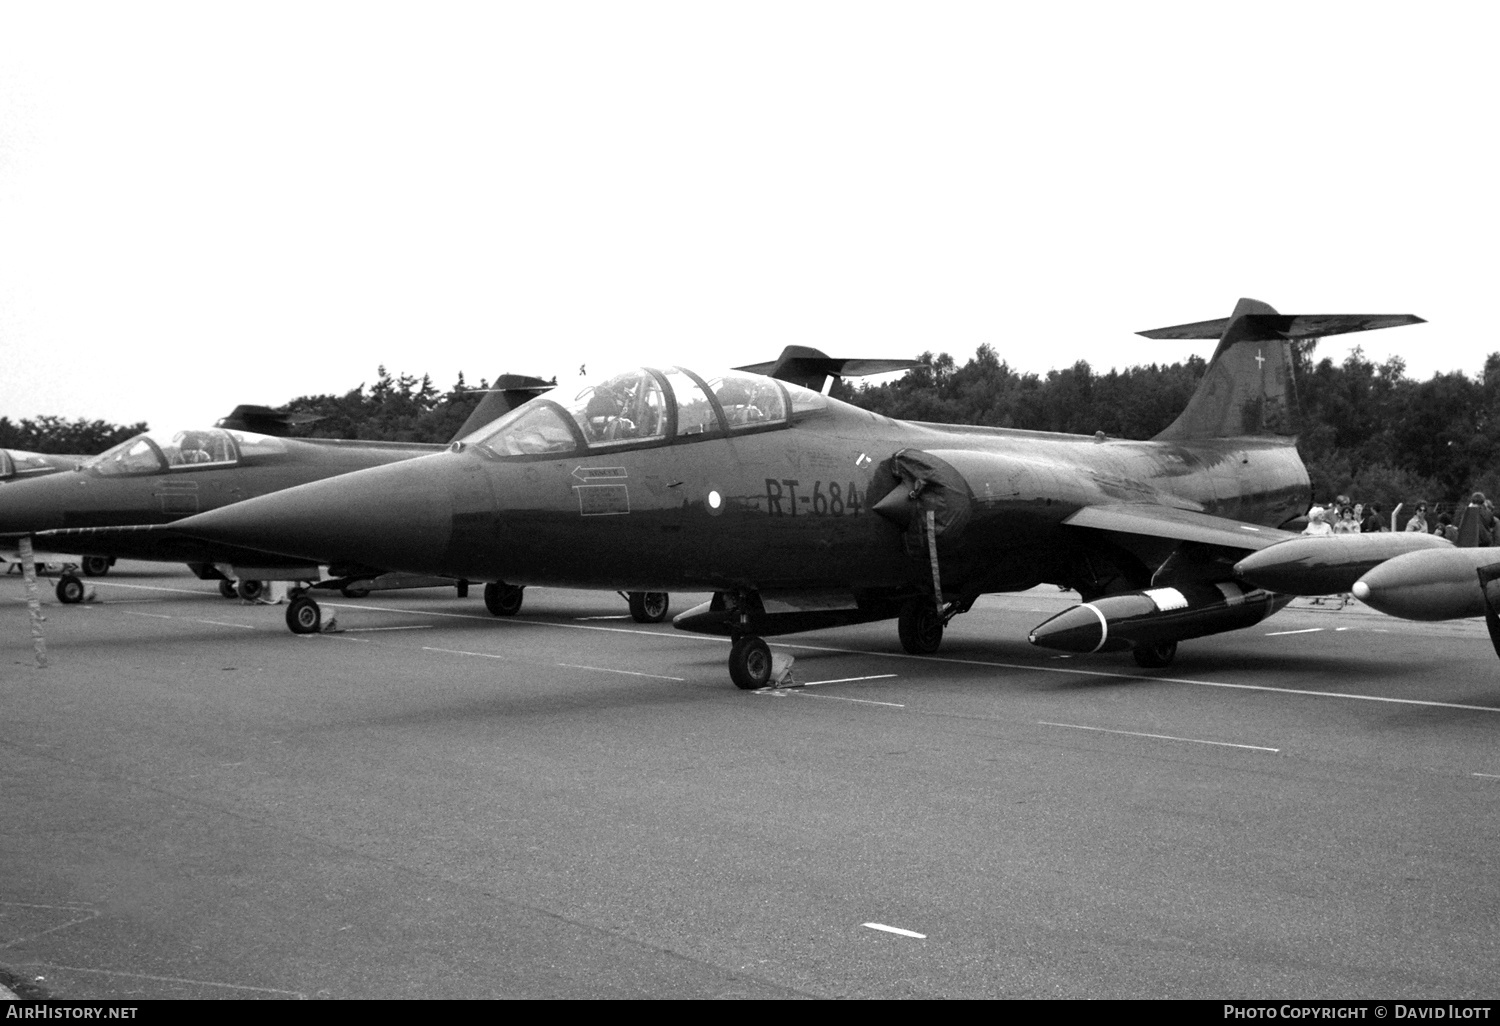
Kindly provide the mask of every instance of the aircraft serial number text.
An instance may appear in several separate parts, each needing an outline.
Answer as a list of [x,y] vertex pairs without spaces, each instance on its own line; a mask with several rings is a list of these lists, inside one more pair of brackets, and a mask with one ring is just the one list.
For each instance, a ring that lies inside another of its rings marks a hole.
[[800,515],[831,516],[860,515],[862,503],[854,481],[842,486],[839,482],[813,481],[810,490],[798,479],[785,479],[765,478],[768,514],[775,516],[784,515],[796,517]]

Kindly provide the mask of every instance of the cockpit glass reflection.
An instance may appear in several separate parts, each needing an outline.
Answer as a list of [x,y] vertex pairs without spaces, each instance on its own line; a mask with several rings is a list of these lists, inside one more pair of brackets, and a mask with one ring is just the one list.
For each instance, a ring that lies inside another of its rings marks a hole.
[[552,404],[539,400],[535,400],[503,416],[487,434],[481,434],[475,442],[497,456],[514,456],[568,453],[576,448],[576,439],[563,415]]
[[723,410],[731,431],[762,427],[783,422],[787,419],[786,403],[781,389],[774,380],[758,375],[735,371],[726,371],[709,378],[708,382]]
[[[662,439],[666,437],[667,423],[665,394],[654,374],[641,367],[578,386],[571,400],[562,402],[581,430],[590,449]],[[552,394],[566,393],[570,390],[563,385]]]
[[235,455],[227,432],[221,429],[176,432],[163,441],[158,438],[158,442],[169,467],[194,466],[209,464],[227,464],[235,462]]
[[138,435],[121,443],[88,461],[85,466],[105,476],[157,473],[165,469],[165,462],[155,444],[145,435]]
[[681,366],[662,372],[642,367],[621,372],[575,380],[534,399],[471,434],[465,441],[499,457],[559,455],[582,450],[600,450],[665,442],[670,438],[675,442],[723,436],[725,431],[742,432],[784,425],[797,414],[826,408],[826,400],[818,393],[755,374],[736,371],[716,371],[704,378]]
[[711,435],[720,435],[723,431],[708,395],[692,376],[681,368],[674,368],[665,375],[676,404],[676,437],[680,439]]

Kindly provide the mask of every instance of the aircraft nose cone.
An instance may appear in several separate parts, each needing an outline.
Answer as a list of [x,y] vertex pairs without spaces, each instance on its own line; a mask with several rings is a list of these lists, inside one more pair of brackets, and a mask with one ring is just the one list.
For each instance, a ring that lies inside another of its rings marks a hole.
[[69,496],[59,485],[73,484],[76,478],[74,473],[50,475],[43,479],[7,483],[0,486],[0,535],[16,535],[63,527],[62,511]]
[[1104,617],[1091,605],[1083,604],[1065,610],[1034,628],[1029,635],[1029,641],[1035,645],[1069,652],[1090,653],[1097,651],[1103,644],[1106,638],[1106,627]]
[[1352,592],[1355,598],[1365,602],[1370,596],[1371,590],[1369,584],[1362,579],[1355,582],[1352,588]]
[[436,573],[452,532],[452,503],[443,453],[373,468],[276,492],[175,522],[174,529],[192,537],[325,564],[349,564],[392,571]]

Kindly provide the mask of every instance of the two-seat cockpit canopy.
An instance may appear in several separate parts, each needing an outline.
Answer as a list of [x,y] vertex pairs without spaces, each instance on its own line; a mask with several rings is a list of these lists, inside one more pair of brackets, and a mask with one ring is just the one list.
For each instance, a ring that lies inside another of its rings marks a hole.
[[244,457],[287,452],[286,445],[277,438],[246,432],[216,428],[179,431],[153,431],[137,435],[86,461],[79,469],[92,471],[103,476],[142,475],[236,466]]
[[703,376],[680,366],[663,371],[644,367],[567,383],[528,402],[463,440],[499,457],[553,457],[571,453],[695,440],[784,427],[804,414],[827,408],[827,400],[820,394],[797,385],[742,371],[722,371]]

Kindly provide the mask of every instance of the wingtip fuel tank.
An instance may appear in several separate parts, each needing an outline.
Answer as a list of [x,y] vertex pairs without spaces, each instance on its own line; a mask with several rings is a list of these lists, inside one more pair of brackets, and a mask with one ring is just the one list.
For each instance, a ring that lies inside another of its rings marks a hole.
[[1260,588],[1287,595],[1312,596],[1335,594],[1351,591],[1356,581],[1382,563],[1405,554],[1433,550],[1452,550],[1452,544],[1445,539],[1415,532],[1379,533],[1295,537],[1282,541],[1250,554],[1235,565],[1234,572],[1239,579]]
[[1361,602],[1385,614],[1409,620],[1432,621],[1483,616],[1487,611],[1478,573],[1479,568],[1500,562],[1500,548],[1458,548],[1450,545],[1444,548],[1412,552],[1395,557],[1376,566],[1359,578],[1350,589]]

